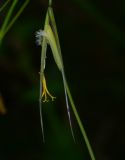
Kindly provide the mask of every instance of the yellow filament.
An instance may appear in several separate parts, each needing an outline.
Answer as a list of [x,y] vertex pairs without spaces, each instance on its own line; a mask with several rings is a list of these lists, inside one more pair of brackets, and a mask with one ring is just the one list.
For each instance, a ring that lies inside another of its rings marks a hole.
[[[44,99],[43,102],[48,102],[49,100],[48,100],[48,96],[52,99],[53,102],[56,97],[52,96],[50,93],[47,88],[47,85],[46,85],[46,79],[45,79],[45,76],[43,76],[43,80],[42,80],[42,99],[44,97]],[[47,95],[49,95],[47,96]]]

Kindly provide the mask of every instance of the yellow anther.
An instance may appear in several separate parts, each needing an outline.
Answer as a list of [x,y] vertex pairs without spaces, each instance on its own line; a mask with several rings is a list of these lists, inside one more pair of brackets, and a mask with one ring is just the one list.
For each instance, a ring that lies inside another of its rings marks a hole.
[[43,76],[42,85],[42,99],[44,97],[43,103],[44,102],[48,102],[49,101],[47,97],[47,94],[52,100],[53,102],[56,97],[52,96],[48,90],[47,87],[46,83],[45,76]]

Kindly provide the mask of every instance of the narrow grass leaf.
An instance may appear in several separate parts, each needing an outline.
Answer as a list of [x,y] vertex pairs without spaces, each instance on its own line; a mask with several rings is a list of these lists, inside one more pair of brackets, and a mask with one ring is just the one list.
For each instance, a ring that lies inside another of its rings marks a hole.
[[5,34],[5,30],[7,26],[13,12],[16,5],[18,1],[19,0],[14,0],[6,16],[4,21],[0,30],[0,40],[2,40],[2,38],[3,38]]
[[19,0],[14,0],[6,16],[2,26],[0,30],[0,43],[1,43],[3,38],[4,38],[5,35],[9,30],[18,18],[21,14],[29,2],[31,0],[26,0],[21,7],[14,17],[13,17],[11,21],[10,20],[10,19],[15,8],[18,1]]
[[74,140],[75,143],[75,139],[73,130],[71,118],[70,111],[69,103],[68,98],[66,86],[66,79],[64,71],[62,71],[62,75],[63,79],[64,89],[66,102],[67,112],[69,120],[71,130],[72,136]]
[[0,6],[0,12],[2,12],[7,5],[10,1],[11,0],[7,0],[2,6],[1,8]]
[[24,10],[28,4],[30,0],[26,0],[21,7],[14,17],[12,19],[6,28],[4,34],[5,35],[15,22],[19,17]]

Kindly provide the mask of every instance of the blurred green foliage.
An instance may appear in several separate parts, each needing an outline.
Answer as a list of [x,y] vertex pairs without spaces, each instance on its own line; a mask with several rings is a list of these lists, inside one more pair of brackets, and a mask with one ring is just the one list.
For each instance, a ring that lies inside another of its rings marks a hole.
[[[115,160],[120,159],[124,159],[124,146],[125,140],[124,136],[125,132],[124,124],[125,88],[125,74],[124,76],[125,65],[124,61],[125,57],[124,53],[125,49],[124,41],[125,15],[125,3],[121,0],[119,2],[109,1],[90,1],[76,0],[62,1],[53,0],[53,6],[57,22],[67,78],[81,117],[89,137],[97,159],[111,159]],[[30,1],[28,6],[4,38],[0,50],[0,89],[7,111],[7,115],[0,115],[0,160],[13,159],[23,160],[30,159],[36,160],[43,159],[89,159],[88,153],[85,146],[74,118],[72,115],[76,138],[76,144],[73,143],[69,127],[65,103],[63,88],[61,77],[54,63],[49,49],[48,49],[46,77],[51,92],[57,97],[56,101],[45,104],[43,110],[43,118],[45,125],[45,135],[46,143],[42,144],[42,138],[40,126],[38,103],[39,85],[40,55],[41,49],[35,43],[35,32],[43,27],[45,15],[48,4],[45,0]],[[0,15],[0,23],[2,22],[5,12]],[[4,2],[0,1],[0,6]]]

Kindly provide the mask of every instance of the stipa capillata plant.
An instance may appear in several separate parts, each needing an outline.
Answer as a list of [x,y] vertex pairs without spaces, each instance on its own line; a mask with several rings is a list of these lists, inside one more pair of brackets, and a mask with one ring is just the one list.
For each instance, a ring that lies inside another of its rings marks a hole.
[[[40,30],[36,32],[36,41],[38,45],[42,45],[42,51],[41,62],[40,79],[40,113],[41,111],[41,101],[44,96],[44,102],[47,101],[47,95],[51,97],[51,98],[53,101],[55,97],[52,96],[49,92],[47,88],[46,83],[44,72],[46,63],[46,54],[47,44],[49,44],[51,48],[55,62],[56,62],[57,66],[59,69],[61,71],[64,85],[64,89],[66,100],[67,111],[70,125],[71,130],[74,141],[75,141],[74,135],[72,127],[71,119],[70,115],[70,111],[68,99],[66,88],[66,81],[63,64],[61,53],[61,51],[59,43],[58,36],[56,28],[55,21],[52,8],[50,7],[49,6],[46,17],[46,21],[45,25],[44,30]],[[42,114],[41,116],[41,123],[43,135],[43,141],[44,139],[44,133],[43,129]]]
[[85,141],[87,147],[91,158],[93,160],[95,160],[95,157],[93,151],[86,133],[82,123],[81,121],[72,97],[71,94],[66,78],[64,68],[61,50],[58,34],[55,20],[53,10],[51,6],[52,4],[52,0],[49,0],[49,6],[47,10],[45,21],[44,28],[42,31],[40,28],[40,30],[36,32],[36,43],[41,46],[41,58],[40,77],[40,92],[39,101],[40,113],[41,125],[43,137],[43,141],[45,142],[43,125],[42,114],[42,99],[43,101],[43,102],[48,101],[47,95],[48,96],[53,100],[56,98],[50,94],[47,88],[45,76],[44,72],[46,64],[46,60],[47,46],[50,45],[52,51],[53,57],[58,68],[62,75],[63,82],[64,86],[65,99],[66,103],[68,117],[72,135],[75,142],[75,140],[72,126],[70,114],[69,101],[72,108],[73,112],[75,116],[81,132]]
[[[18,4],[19,0],[13,0],[12,4],[11,4],[9,9],[7,13],[1,26],[0,27],[0,45],[4,37],[9,30],[15,22],[19,17],[20,15],[23,11],[29,2],[29,0],[25,0],[21,7],[20,8],[15,15],[11,18],[12,15],[17,4]],[[4,5],[0,7],[0,11],[1,13],[8,4],[9,4],[10,0],[8,0],[3,4]]]

